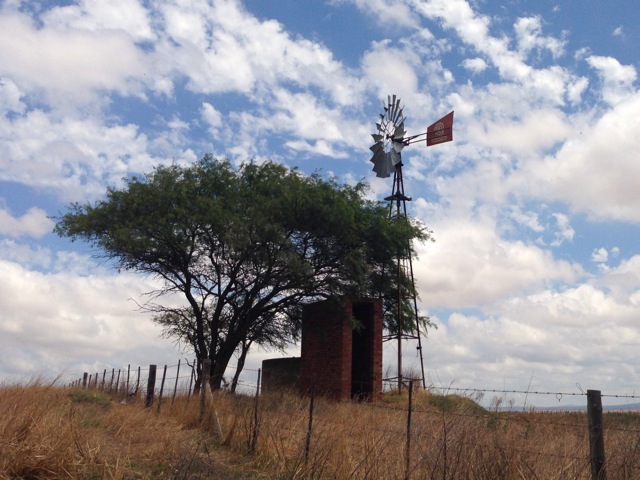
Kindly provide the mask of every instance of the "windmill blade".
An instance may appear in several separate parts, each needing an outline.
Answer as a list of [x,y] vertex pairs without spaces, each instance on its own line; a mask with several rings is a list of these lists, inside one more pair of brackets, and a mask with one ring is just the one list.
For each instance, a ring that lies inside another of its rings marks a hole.
[[380,178],[384,178],[388,177],[393,168],[391,161],[388,154],[382,150],[378,150],[374,155],[371,160],[372,163],[374,163],[373,171],[376,172],[376,176]]
[[401,100],[398,98],[395,105],[394,110],[395,114],[393,119],[394,123],[397,122],[402,115],[402,110],[403,110],[400,105]]
[[382,178],[388,178],[394,170],[394,167],[391,162],[388,156],[387,156],[384,163],[382,164],[376,173],[377,177]]
[[374,169],[381,163],[383,162],[386,156],[386,153],[383,148],[375,151],[370,161],[375,164],[374,165]]
[[376,152],[381,149],[384,149],[384,144],[380,141],[378,142],[377,142],[373,145],[370,148],[371,151],[375,153]]
[[393,139],[395,140],[399,140],[403,138],[406,132],[404,126],[404,122],[401,122],[396,128],[393,135]]
[[392,98],[389,98],[389,109],[388,116],[391,121],[395,121],[394,120],[396,113],[396,95],[394,94]]
[[374,140],[374,142],[381,142],[383,139],[383,135],[377,134],[371,134]]
[[381,178],[387,178],[392,174],[395,169],[390,160],[389,159],[385,165],[385,169],[384,172],[381,172]]
[[400,153],[405,146],[404,142],[398,141],[394,141],[393,144],[393,150],[398,153]]
[[389,153],[388,155],[391,161],[391,164],[394,166],[400,163],[401,159],[400,153],[395,151],[393,148]]

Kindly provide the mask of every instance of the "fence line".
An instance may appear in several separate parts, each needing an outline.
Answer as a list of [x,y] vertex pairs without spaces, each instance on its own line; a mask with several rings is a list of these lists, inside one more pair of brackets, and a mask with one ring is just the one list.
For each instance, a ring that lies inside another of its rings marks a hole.
[[[445,413],[450,418],[465,417],[509,423],[544,424],[578,429],[587,433],[589,441],[589,453],[583,457],[568,456],[559,453],[537,452],[530,449],[518,450],[523,453],[538,455],[550,455],[578,461],[587,460],[590,464],[593,479],[606,480],[605,432],[612,431],[640,434],[640,430],[625,428],[605,428],[603,420],[603,410],[601,401],[603,397],[614,398],[636,399],[640,397],[635,395],[603,394],[597,390],[574,392],[564,392],[450,387],[435,388],[431,387],[430,392],[462,392],[467,395],[480,393],[541,395],[552,396],[560,400],[565,397],[587,397],[587,426],[583,423],[558,423],[541,420],[531,421],[530,417],[519,416],[517,411],[496,410],[481,413],[455,411]],[[161,382],[156,387],[156,381],[159,373],[155,364],[131,370],[131,365],[127,365],[125,378],[125,368],[92,373],[85,372],[82,377],[70,383],[72,387],[105,390],[123,396],[125,401],[132,396],[141,396],[145,386],[144,406],[151,409],[157,396],[157,411],[160,412],[164,394],[171,395],[172,404],[179,392],[191,396],[194,392],[195,369],[196,361],[187,365],[191,368],[183,368],[181,376],[181,360],[175,365],[163,365]],[[408,480],[411,475],[413,422],[434,413],[415,408],[413,396],[413,381],[409,380],[407,405],[389,405],[381,403],[361,403],[362,408],[383,409],[406,415],[405,441],[404,478]],[[250,450],[254,453],[258,447],[258,434],[260,422],[260,386],[261,370],[243,369],[258,372],[258,383],[254,385],[241,381],[237,383],[255,394],[254,410],[250,428],[252,432],[249,442]],[[314,387],[310,393],[307,429],[301,428],[299,433],[305,437],[304,452],[304,463],[308,464],[312,440],[323,438],[323,432],[314,428],[314,403],[316,392]],[[207,388],[200,389],[201,405],[200,422],[205,417]],[[402,430],[377,429],[371,428],[383,434],[403,435]],[[205,377],[203,385],[209,385]],[[640,468],[632,464],[629,468]],[[529,414],[537,412],[530,409]],[[498,411],[502,414],[496,418]]]

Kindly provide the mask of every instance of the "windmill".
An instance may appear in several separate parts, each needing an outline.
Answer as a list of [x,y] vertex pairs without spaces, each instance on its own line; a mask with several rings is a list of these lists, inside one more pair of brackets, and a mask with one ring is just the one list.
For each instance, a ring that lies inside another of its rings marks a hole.
[[[406,203],[412,199],[405,195],[402,168],[401,151],[407,146],[422,140],[426,136],[426,146],[452,141],[453,111],[427,128],[426,132],[416,135],[406,137],[405,118],[400,99],[394,95],[388,97],[386,106],[383,102],[384,113],[380,113],[380,121],[376,123],[377,133],[372,134],[374,144],[369,148],[373,153],[371,161],[374,165],[373,170],[379,178],[389,178],[393,172],[392,194],[384,199],[389,202],[389,216],[399,221],[408,221]],[[417,348],[420,359],[422,386],[426,389],[419,319],[410,244],[407,244],[405,248],[397,252],[397,261],[395,302],[396,332],[385,336],[384,340],[397,340],[397,378],[398,390],[402,391],[402,340],[417,340]],[[409,310],[411,311],[409,322],[404,322]],[[409,309],[403,307],[407,301],[410,305]],[[407,332],[404,327],[407,323],[410,327]],[[409,285],[404,284],[403,280],[408,281]]]

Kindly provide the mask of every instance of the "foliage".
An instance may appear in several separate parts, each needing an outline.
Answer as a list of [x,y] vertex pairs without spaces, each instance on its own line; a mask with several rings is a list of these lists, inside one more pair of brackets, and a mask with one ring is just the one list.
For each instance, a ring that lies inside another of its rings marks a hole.
[[[160,166],[142,178],[129,178],[122,189],[109,188],[105,199],[92,204],[72,204],[56,225],[58,235],[88,241],[119,268],[153,275],[162,280],[163,287],[152,293],[143,308],[155,314],[155,321],[162,325],[166,334],[193,348],[199,363],[209,357],[212,361],[212,388],[219,388],[228,362],[239,347],[244,354],[252,344],[281,348],[298,338],[302,303],[338,295],[363,296],[393,288],[393,280],[383,272],[393,272],[399,252],[412,254],[411,241],[429,239],[429,232],[416,222],[391,220],[385,206],[365,199],[366,184],[340,185],[333,179],[324,180],[317,174],[307,176],[276,163],[248,163],[235,170],[230,163],[207,156],[191,166]],[[182,295],[186,303],[176,307],[160,301],[160,297],[175,293]]]

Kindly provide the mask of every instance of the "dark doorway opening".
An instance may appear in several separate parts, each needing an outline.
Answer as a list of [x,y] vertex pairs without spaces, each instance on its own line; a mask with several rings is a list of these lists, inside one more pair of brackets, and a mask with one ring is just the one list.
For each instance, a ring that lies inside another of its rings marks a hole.
[[358,327],[354,328],[352,337],[351,390],[351,397],[360,400],[371,399],[374,395],[374,329],[375,325],[374,320],[375,316],[374,309],[374,304],[371,302],[361,302],[353,304],[353,315],[358,323]]

